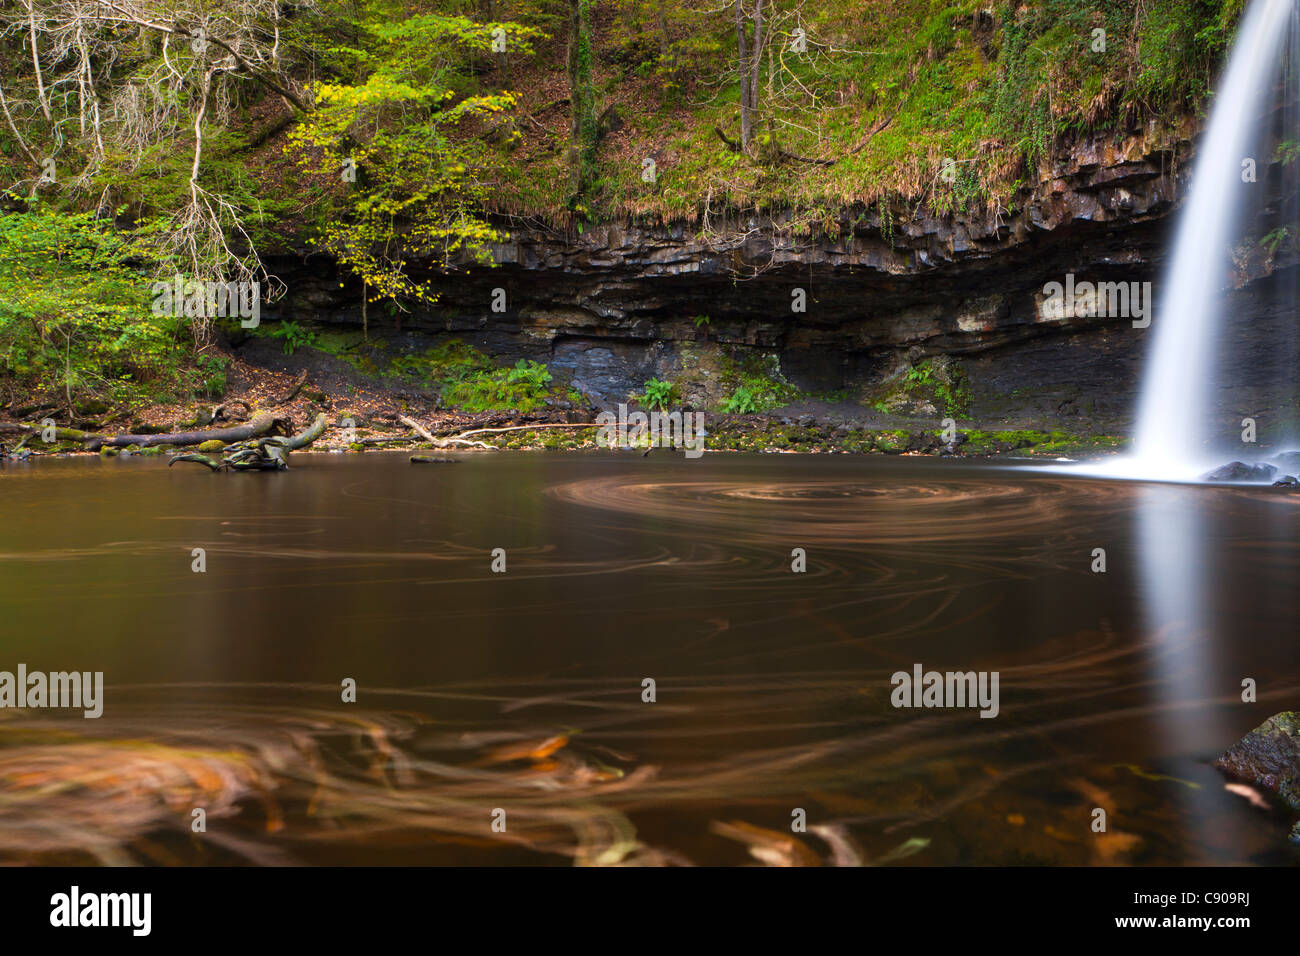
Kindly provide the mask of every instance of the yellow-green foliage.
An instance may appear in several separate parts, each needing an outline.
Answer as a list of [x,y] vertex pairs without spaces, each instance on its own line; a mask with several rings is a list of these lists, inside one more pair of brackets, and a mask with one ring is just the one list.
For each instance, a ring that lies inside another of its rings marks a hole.
[[194,335],[188,320],[171,314],[157,315],[151,309],[152,276],[143,270],[156,229],[143,227],[130,235],[113,230],[111,223],[88,214],[63,215],[38,205],[27,211],[0,216],[0,375],[70,405],[92,396],[124,402],[163,398],[171,387],[198,387],[202,373],[194,364]]

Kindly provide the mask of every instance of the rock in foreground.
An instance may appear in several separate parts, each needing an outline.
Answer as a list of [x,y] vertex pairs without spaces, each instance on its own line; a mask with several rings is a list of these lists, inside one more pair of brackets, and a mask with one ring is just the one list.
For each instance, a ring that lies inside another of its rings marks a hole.
[[1272,792],[1294,812],[1300,813],[1300,712],[1290,711],[1278,713],[1250,732],[1215,761],[1214,766],[1232,777]]
[[1218,468],[1202,476],[1203,481],[1266,481],[1272,479],[1278,470],[1275,466],[1267,464],[1250,465],[1239,461],[1235,461]]

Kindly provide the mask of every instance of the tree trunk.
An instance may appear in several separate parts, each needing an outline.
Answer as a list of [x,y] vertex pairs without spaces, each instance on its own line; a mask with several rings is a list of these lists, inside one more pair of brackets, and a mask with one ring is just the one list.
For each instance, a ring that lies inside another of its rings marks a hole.
[[751,125],[752,119],[749,98],[748,78],[749,74],[749,58],[745,30],[745,21],[741,0],[735,0],[735,23],[738,48],[738,69],[740,89],[741,129],[741,150],[748,150],[752,134]]
[[[138,435],[124,434],[111,437],[67,428],[53,427],[55,440],[83,442],[89,451],[95,451],[104,446],[123,447],[134,445],[145,447],[167,444],[181,446],[194,445],[213,440],[229,443],[254,438],[276,431],[285,435],[288,430],[286,420],[270,414],[264,414],[249,422],[228,428],[152,435]],[[0,424],[0,432],[40,435],[44,429],[41,425]]]
[[571,142],[576,148],[579,140],[583,104],[579,76],[579,54],[581,25],[580,8],[581,0],[568,0],[568,27],[569,39],[567,51],[567,67],[570,96],[570,134]]
[[657,25],[660,37],[660,55],[661,61],[666,69],[669,57],[670,42],[668,32],[666,11],[665,4],[666,0],[658,0],[657,7]]

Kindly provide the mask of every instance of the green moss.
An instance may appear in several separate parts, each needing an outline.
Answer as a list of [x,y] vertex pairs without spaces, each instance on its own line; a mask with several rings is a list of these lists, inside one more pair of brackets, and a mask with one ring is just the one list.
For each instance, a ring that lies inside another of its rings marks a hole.
[[907,450],[911,437],[907,431],[901,430],[887,430],[875,433],[874,449],[891,455]]
[[910,396],[921,399],[931,399],[943,414],[954,417],[963,417],[968,414],[971,401],[971,396],[966,372],[959,362],[945,356],[924,360],[904,374],[902,390]]
[[785,379],[780,369],[778,356],[771,354],[756,355],[748,351],[737,360],[734,356],[724,355],[721,361],[721,386],[730,393],[722,407],[723,412],[733,414],[747,414],[767,412],[797,400],[803,393]]
[[968,455],[986,455],[1015,450],[1028,454],[1055,457],[1068,457],[1087,453],[1119,449],[1126,443],[1127,439],[1115,436],[1076,435],[1059,430],[1048,432],[1033,430],[1011,430],[991,431],[969,430],[960,432],[967,440],[959,447],[962,453]]

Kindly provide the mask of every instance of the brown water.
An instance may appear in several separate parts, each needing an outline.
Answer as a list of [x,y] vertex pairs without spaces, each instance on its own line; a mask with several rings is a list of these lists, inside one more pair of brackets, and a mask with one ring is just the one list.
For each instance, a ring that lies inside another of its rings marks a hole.
[[[0,669],[104,671],[104,717],[92,721],[66,710],[0,710],[0,862],[653,863],[854,862],[907,864],[1300,863],[1281,818],[1228,791],[1208,761],[1274,711],[1300,706],[1297,599],[1300,498],[1268,490],[1107,482],[1020,468],[918,458],[712,455],[696,462],[663,452],[650,455],[519,453],[464,455],[460,465],[411,466],[404,455],[296,455],[286,474],[224,474],[152,460],[50,460],[0,467]],[[923,668],[1000,673],[1000,714],[986,720],[973,709],[894,709],[890,675]],[[1240,702],[1242,679],[1258,681],[1259,703]],[[791,572],[792,548],[807,550],[807,573]],[[357,680],[357,703],[340,701],[343,678]],[[491,549],[506,549],[507,572],[491,572]],[[1107,573],[1091,572],[1093,548],[1106,549]],[[206,809],[207,833],[191,832],[193,808]],[[1091,831],[1096,807],[1108,811],[1107,833]],[[192,572],[192,548],[206,549],[206,572]],[[791,834],[794,810],[806,812],[808,832]],[[642,679],[656,681],[656,701],[642,702]],[[505,810],[506,831],[492,831],[493,811]]]

